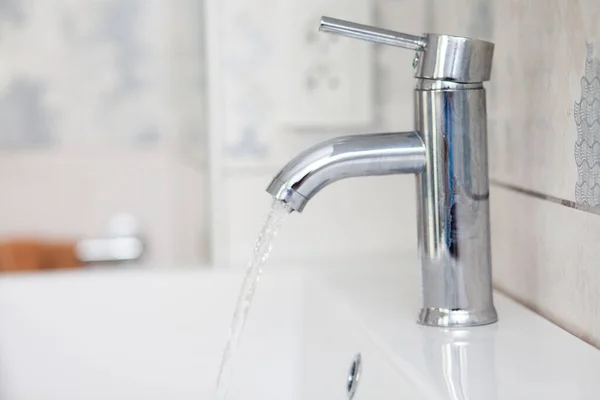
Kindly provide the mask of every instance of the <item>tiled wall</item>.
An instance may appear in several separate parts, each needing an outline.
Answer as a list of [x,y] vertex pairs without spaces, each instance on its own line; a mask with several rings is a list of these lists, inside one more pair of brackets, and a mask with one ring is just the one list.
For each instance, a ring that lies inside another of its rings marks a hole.
[[573,333],[600,347],[600,206],[600,24],[600,7],[596,0],[564,1],[546,1],[542,7],[538,1],[496,1],[494,13],[496,19],[494,36],[497,46],[494,76],[496,93],[493,102],[494,128],[490,134],[492,193],[493,250],[496,286]]

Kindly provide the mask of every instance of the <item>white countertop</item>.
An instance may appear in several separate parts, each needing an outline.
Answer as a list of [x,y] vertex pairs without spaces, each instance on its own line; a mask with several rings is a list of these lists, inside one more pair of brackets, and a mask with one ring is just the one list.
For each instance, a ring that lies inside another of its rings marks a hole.
[[339,270],[324,279],[325,284],[347,302],[374,342],[389,355],[397,369],[412,379],[424,393],[434,392],[432,398],[459,399],[600,399],[600,351],[503,295],[495,292],[495,304],[499,314],[499,323],[466,329],[445,329],[419,326],[415,323],[420,304],[419,270],[414,265],[404,266],[399,263],[395,266],[374,267],[371,272],[364,268],[349,270],[342,274]]

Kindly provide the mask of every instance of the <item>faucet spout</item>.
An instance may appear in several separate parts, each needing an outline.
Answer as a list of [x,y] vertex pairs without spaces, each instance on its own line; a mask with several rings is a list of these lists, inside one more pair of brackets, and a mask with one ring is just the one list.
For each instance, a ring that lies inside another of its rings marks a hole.
[[276,176],[267,188],[267,192],[277,199],[286,203],[295,211],[301,212],[307,203],[316,193],[329,184],[341,179],[353,177],[412,173],[418,173],[424,169],[426,162],[426,154],[425,145],[418,132],[406,132],[402,133],[390,133],[355,135],[340,137],[323,142],[301,153],[284,167]]

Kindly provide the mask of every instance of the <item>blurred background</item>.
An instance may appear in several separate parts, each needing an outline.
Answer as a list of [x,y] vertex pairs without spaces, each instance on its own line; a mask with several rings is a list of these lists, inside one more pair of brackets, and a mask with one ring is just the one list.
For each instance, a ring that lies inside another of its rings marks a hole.
[[[130,234],[144,239],[143,257],[136,264],[167,268],[177,265],[243,265],[270,202],[264,188],[280,166],[302,149],[324,139],[341,134],[410,128],[412,111],[412,54],[317,34],[317,23],[323,14],[420,33],[433,26],[433,16],[422,11],[431,6],[420,1],[267,1],[261,6],[243,1],[158,0],[46,1],[0,0],[0,184],[3,188],[0,233],[6,245],[2,254],[13,256],[17,239],[19,260],[37,243],[63,244]],[[416,248],[412,178],[386,178],[340,184],[291,227],[276,255],[286,260],[378,252]],[[472,22],[463,31],[489,37],[489,29]],[[373,206],[384,190],[390,205]],[[405,217],[407,229],[399,229],[397,222]]]
[[4,240],[27,238],[56,242],[109,237],[129,232],[142,236],[146,245],[141,264],[163,266],[179,263],[197,263],[207,259],[207,230],[202,215],[207,189],[205,184],[207,128],[204,107],[206,101],[203,10],[201,1],[128,0],[124,1],[44,1],[0,0],[0,151],[2,199],[0,233]]
[[[277,169],[301,150],[324,139],[343,134],[412,130],[413,53],[316,33],[321,14],[411,33],[436,32],[475,37],[496,42],[492,81],[487,83],[494,271],[495,286],[589,341],[599,340],[598,329],[590,322],[600,318],[596,300],[600,300],[597,246],[600,235],[600,176],[597,150],[600,146],[599,55],[600,11],[595,0],[537,2],[521,0],[254,0],[0,0],[0,258],[2,265],[15,266],[15,256],[31,267],[48,263],[57,268],[77,263],[77,250],[98,257],[97,246],[108,246],[106,240],[118,238],[115,253],[137,259],[133,265],[166,269],[184,266],[195,268],[244,266],[271,201],[264,190]],[[326,189],[299,215],[292,215],[278,238],[271,262],[310,265],[315,260],[395,255],[401,252],[417,252],[414,181],[410,176],[347,180]],[[47,249],[63,249],[58,256]]]

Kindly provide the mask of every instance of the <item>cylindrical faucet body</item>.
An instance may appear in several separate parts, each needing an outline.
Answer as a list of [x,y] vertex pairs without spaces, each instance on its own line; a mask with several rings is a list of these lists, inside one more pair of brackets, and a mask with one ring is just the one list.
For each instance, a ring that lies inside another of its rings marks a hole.
[[419,316],[419,322],[426,325],[445,326],[488,324],[497,320],[492,298],[492,293],[489,216],[489,191],[488,174],[485,89],[481,83],[471,83],[465,84],[423,79],[419,80],[415,92],[415,119],[416,129],[425,144],[426,160],[424,169],[417,175],[419,249],[422,266],[423,307]]

